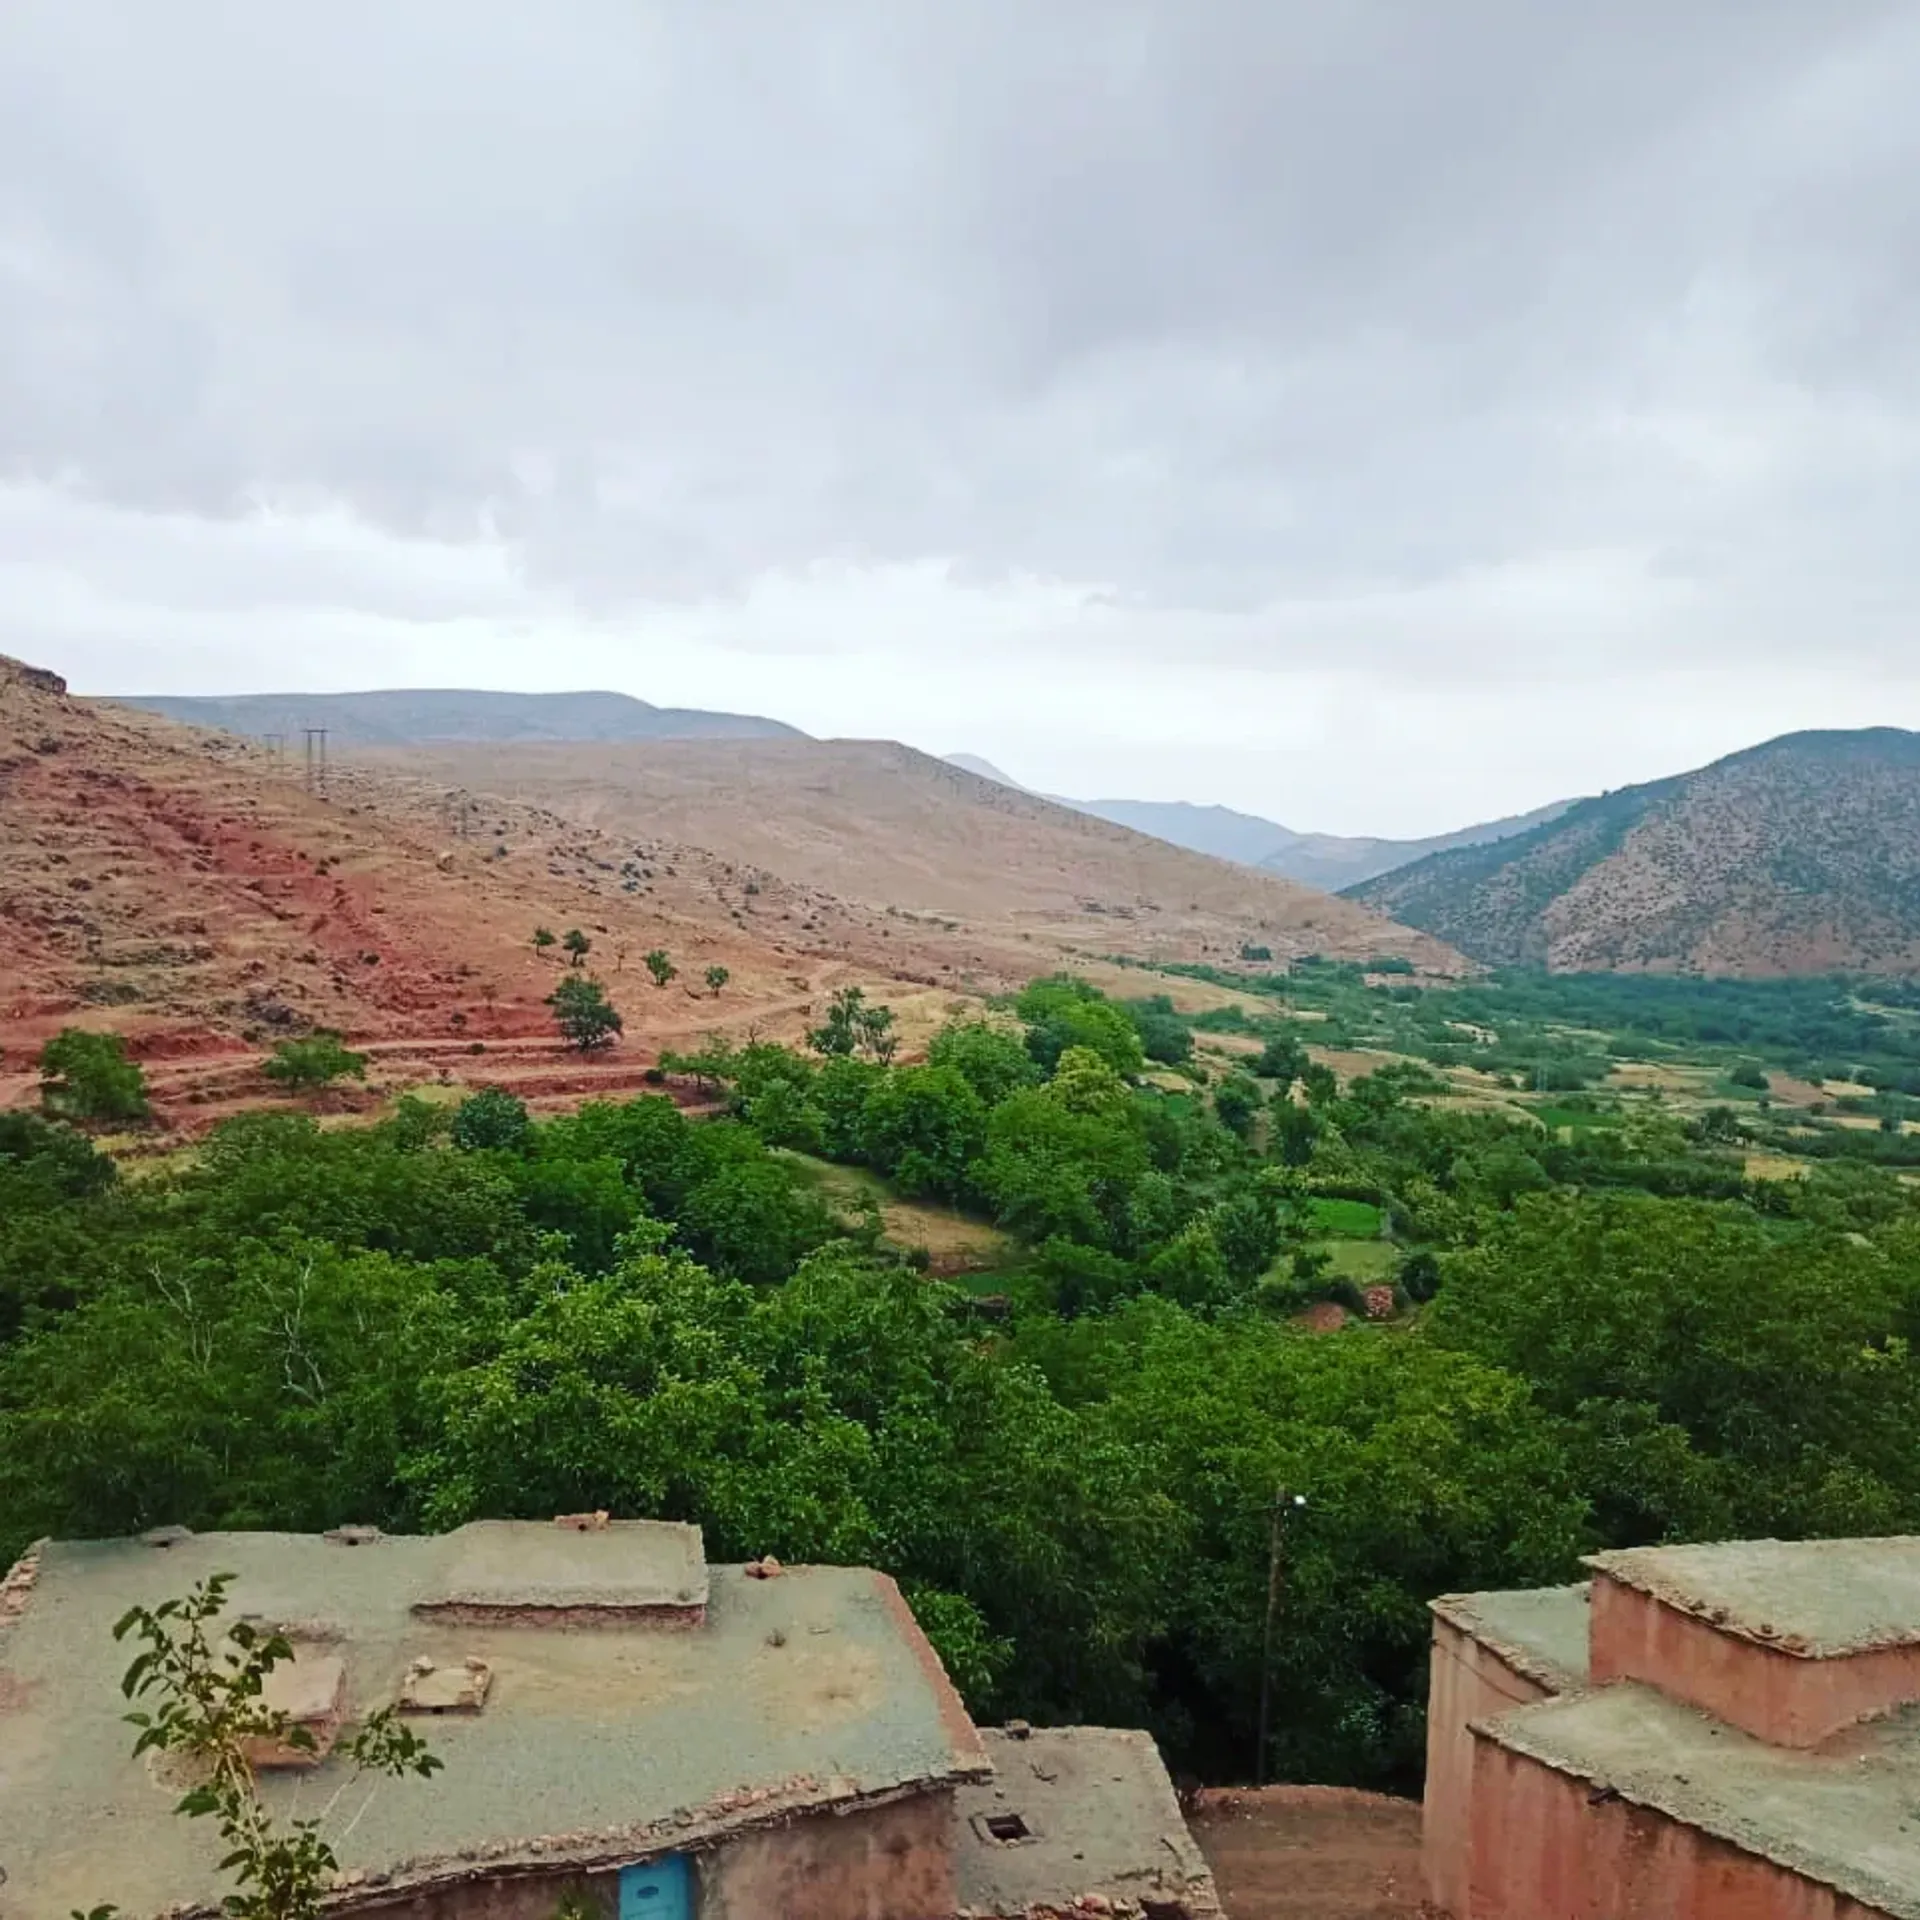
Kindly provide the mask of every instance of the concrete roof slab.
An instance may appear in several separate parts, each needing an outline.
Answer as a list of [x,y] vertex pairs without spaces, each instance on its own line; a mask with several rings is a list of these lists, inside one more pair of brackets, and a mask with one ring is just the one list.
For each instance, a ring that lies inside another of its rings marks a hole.
[[1587,1566],[1682,1611],[1707,1619],[1723,1630],[1802,1657],[1832,1658],[1879,1648],[1920,1643],[1920,1535],[1879,1538],[1788,1542],[1764,1540],[1621,1550],[1589,1556]]
[[615,1522],[589,1530],[561,1524],[543,1528],[516,1522],[476,1522],[458,1530],[438,1583],[422,1593],[416,1605],[503,1609],[672,1609],[703,1606],[710,1587],[700,1528],[686,1524],[649,1522]]

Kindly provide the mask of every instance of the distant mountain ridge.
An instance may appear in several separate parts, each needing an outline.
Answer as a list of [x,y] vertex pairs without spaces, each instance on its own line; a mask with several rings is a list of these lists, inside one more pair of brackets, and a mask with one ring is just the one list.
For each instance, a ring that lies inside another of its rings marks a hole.
[[[1556,817],[1574,802],[1560,801],[1527,813],[1467,827],[1452,833],[1412,840],[1297,832],[1271,820],[1218,805],[1109,798],[1086,800],[1047,794],[1055,802],[1192,850],[1271,871],[1326,891],[1338,891],[1439,851],[1499,840]],[[1030,791],[978,755],[946,754],[948,763],[1022,791]]]
[[297,736],[307,727],[326,727],[331,745],[344,747],[466,743],[619,742],[653,739],[806,738],[800,730],[779,721],[750,715],[659,707],[620,692],[595,691],[530,694],[471,689],[388,689],[336,694],[273,693],[231,696],[116,695],[117,703],[183,722],[258,738],[273,734]]
[[1580,801],[1552,820],[1496,844],[1445,851],[1347,888],[1346,895],[1428,931],[1488,964],[1541,964],[1555,970],[1682,971],[1759,977],[1837,971],[1894,974],[1920,973],[1920,734],[1892,728],[1790,734],[1689,772]]

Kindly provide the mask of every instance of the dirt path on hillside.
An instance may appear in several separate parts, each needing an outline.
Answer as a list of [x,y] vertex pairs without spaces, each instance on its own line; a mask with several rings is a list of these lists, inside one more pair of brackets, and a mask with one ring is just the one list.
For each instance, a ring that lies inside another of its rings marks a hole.
[[1334,1788],[1273,1787],[1256,1790],[1212,1789],[1203,1792],[1191,1820],[1192,1831],[1212,1866],[1228,1920],[1419,1920],[1423,1913],[1420,1867],[1420,1807],[1414,1802]]

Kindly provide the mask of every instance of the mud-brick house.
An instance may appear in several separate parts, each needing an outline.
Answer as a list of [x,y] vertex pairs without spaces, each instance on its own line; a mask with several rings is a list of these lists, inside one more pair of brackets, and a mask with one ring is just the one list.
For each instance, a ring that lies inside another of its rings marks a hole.
[[1429,1896],[1438,1910],[1464,1920],[1920,1920],[1920,1537],[1791,1543],[1758,1541],[1622,1551],[1592,1557],[1590,1583],[1564,1588],[1454,1596],[1435,1602],[1424,1849]]
[[316,1748],[257,1754],[263,1797],[280,1816],[316,1813],[334,1797],[345,1763],[328,1750],[356,1717],[389,1702],[417,1720],[445,1769],[431,1778],[356,1788],[331,1821],[343,1866],[332,1909],[389,1920],[548,1920],[571,1889],[613,1920],[951,1920],[960,1915],[1098,1914],[1193,1920],[1219,1913],[1210,1877],[1183,1824],[1161,1759],[1145,1735],[1093,1729],[978,1731],[890,1579],[864,1569],[707,1566],[697,1528],[595,1519],[588,1524],[478,1523],[440,1537],[391,1537],[356,1527],[321,1536],[158,1532],[138,1540],[43,1544],[0,1586],[0,1920],[56,1920],[111,1900],[129,1915],[211,1914],[224,1891],[206,1823],[179,1818],[165,1762],[131,1760],[112,1626],[129,1606],[175,1596],[216,1571],[234,1575],[230,1611],[284,1631],[297,1656],[273,1674],[273,1703],[313,1734]]

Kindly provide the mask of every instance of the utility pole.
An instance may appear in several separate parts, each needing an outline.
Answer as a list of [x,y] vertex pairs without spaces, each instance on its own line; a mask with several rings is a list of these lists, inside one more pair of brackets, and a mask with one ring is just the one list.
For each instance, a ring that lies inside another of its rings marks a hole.
[[305,740],[305,783],[308,791],[324,794],[326,787],[326,745],[329,728],[308,726],[303,729]]
[[1288,1515],[1306,1506],[1306,1496],[1277,1487],[1270,1511],[1268,1584],[1263,1638],[1257,1745],[1254,1784],[1259,1787],[1266,1783],[1267,1756],[1271,1706],[1273,1643],[1283,1584],[1284,1525]]

